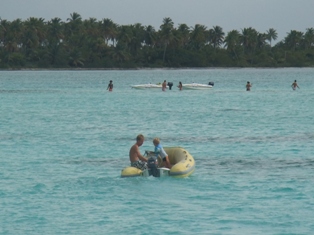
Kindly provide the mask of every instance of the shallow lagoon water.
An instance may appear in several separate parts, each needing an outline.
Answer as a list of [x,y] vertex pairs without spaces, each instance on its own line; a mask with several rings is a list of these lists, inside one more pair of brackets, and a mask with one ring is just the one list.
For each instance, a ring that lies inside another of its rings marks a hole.
[[[0,71],[0,207],[0,234],[311,234],[314,230],[313,218],[314,214],[314,156],[314,108],[314,69],[285,68],[281,69],[210,69],[107,71]],[[152,139],[160,136],[163,146],[182,146],[195,157],[196,169],[192,176],[183,179],[169,178],[120,178],[121,169],[129,164],[128,152],[138,133],[144,134],[146,139],[141,152],[153,149]],[[211,91],[180,91],[174,86],[171,91],[133,90],[129,85],[162,82],[164,79],[175,84],[195,82],[203,83],[216,82]],[[296,78],[301,89],[293,91],[290,86]],[[113,80],[114,92],[105,91],[109,80]],[[248,80],[253,84],[252,91],[247,93],[244,86]]]

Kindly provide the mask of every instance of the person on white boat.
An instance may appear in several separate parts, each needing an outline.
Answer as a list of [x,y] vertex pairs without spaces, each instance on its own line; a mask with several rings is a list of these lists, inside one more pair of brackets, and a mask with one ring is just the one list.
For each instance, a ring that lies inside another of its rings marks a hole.
[[136,143],[131,147],[129,153],[129,157],[131,164],[132,167],[135,167],[141,170],[143,170],[147,169],[147,158],[143,157],[140,152],[139,148],[144,142],[145,137],[141,134],[139,134],[136,139]]
[[251,82],[247,81],[246,87],[246,91],[250,91],[252,86],[253,85],[249,83]]
[[299,87],[297,83],[297,80],[295,80],[292,84],[291,86],[293,90],[296,90],[296,88],[300,88]]
[[162,91],[166,91],[167,84],[165,79],[164,82],[162,84]]
[[180,80],[178,87],[180,91],[183,89],[182,82]]
[[160,139],[158,138],[154,138],[153,143],[155,147],[154,153],[156,154],[156,157],[161,156],[163,162],[165,167],[169,168],[170,170],[172,166],[171,166],[168,155],[167,154],[160,143]]

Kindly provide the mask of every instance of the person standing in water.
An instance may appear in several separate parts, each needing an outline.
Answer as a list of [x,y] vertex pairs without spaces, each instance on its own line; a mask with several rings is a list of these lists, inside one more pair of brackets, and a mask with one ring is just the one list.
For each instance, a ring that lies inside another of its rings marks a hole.
[[107,90],[112,91],[113,89],[113,84],[111,79],[108,85]]
[[251,82],[247,81],[246,87],[246,91],[250,91],[252,86],[253,85],[249,83]]
[[162,84],[162,91],[166,91],[167,84],[165,79],[164,82]]
[[292,84],[291,86],[293,90],[296,90],[296,88],[300,88],[299,87],[297,83],[297,80],[295,80]]
[[183,89],[182,82],[180,80],[178,87],[180,91]]

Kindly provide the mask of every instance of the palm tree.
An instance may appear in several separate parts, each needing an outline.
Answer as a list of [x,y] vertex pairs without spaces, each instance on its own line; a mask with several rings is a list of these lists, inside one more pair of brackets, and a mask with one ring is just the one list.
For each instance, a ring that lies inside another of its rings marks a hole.
[[178,41],[180,42],[177,44],[183,48],[186,48],[189,42],[190,38],[190,31],[189,27],[185,24],[180,24],[178,28],[177,27]]
[[70,18],[67,19],[68,23],[65,24],[65,30],[68,40],[73,36],[79,37],[81,35],[83,28],[82,24],[82,20],[81,15],[75,12],[71,14],[70,13]]
[[10,40],[10,30],[11,22],[8,22],[10,21],[0,19],[0,49],[4,48],[6,51],[10,52],[12,48],[11,49]]
[[198,50],[202,49],[205,45],[207,41],[206,32],[206,28],[204,25],[196,24],[192,29],[190,35],[190,42],[193,49]]
[[166,50],[168,45],[170,44],[174,37],[173,32],[173,26],[174,24],[171,18],[168,17],[163,19],[163,23],[160,27],[160,31],[159,31],[161,43],[164,45],[163,62],[165,61]]
[[312,48],[314,45],[314,28],[308,28],[307,27],[306,32],[304,35],[305,45],[306,43],[305,47],[308,48]]
[[129,47],[129,43],[130,44],[133,37],[132,25],[123,25],[118,28],[118,34],[116,40],[117,38],[117,45],[119,44],[120,46],[123,45],[127,48]]
[[265,47],[267,38],[267,34],[262,33],[258,33],[257,38],[257,48],[262,49]]
[[12,20],[10,27],[10,34],[12,38],[15,42],[17,47],[16,50],[19,50],[22,46],[22,37],[24,30],[24,25],[21,19],[17,19],[13,21]]
[[238,56],[236,52],[236,48],[240,45],[240,35],[239,31],[235,30],[233,30],[229,32],[228,33],[224,40],[225,46],[227,49],[228,50],[232,51],[238,60]]
[[296,50],[299,46],[303,38],[303,33],[299,31],[293,30],[291,30],[285,38],[284,40],[287,47],[291,49]]
[[0,18],[0,43],[3,44],[5,43],[6,37],[10,22],[6,20],[4,20]]
[[210,29],[209,32],[210,41],[214,48],[219,47],[220,47],[220,46],[223,42],[225,33],[224,33],[222,28],[219,26],[214,26],[213,29]]
[[258,40],[258,32],[254,29],[250,27],[249,28],[245,28],[242,30],[242,34],[240,36],[240,41],[243,47],[243,52],[248,54],[250,57],[250,61],[252,65],[253,61],[253,58],[257,44]]
[[106,41],[107,45],[108,44],[110,40],[111,41],[114,47],[118,33],[118,25],[114,23],[111,19],[106,19],[108,18],[104,19],[103,19],[101,23],[101,32],[103,36]]
[[14,52],[18,51],[22,44],[23,24],[21,20],[19,19],[13,20],[15,21],[10,22],[6,20],[1,20],[0,18],[0,43],[7,52]]
[[117,45],[110,53],[111,58],[119,64],[122,62],[127,61],[129,60],[130,56],[126,49],[125,50],[125,45],[121,44],[118,43]]
[[95,39],[96,38],[100,36],[99,31],[99,25],[96,18],[89,18],[88,20],[84,20],[83,23],[85,30],[86,34],[90,37]]
[[64,24],[61,20],[61,19],[57,17],[52,19],[48,22],[47,29],[48,27],[47,32],[48,50],[48,54],[50,58],[50,62],[53,66],[56,63],[58,55],[60,54],[60,50],[63,45],[62,40],[64,39],[63,28]]
[[145,38],[145,31],[144,26],[143,26],[139,23],[138,23],[134,25],[131,25],[132,32],[132,36],[131,41],[129,45],[130,50],[133,55],[136,56],[137,56],[140,49],[141,49],[143,42],[144,44]]
[[72,22],[78,22],[82,20],[82,19],[81,15],[76,12],[74,12],[70,14],[70,18],[67,18],[67,21]]
[[278,36],[278,35],[275,29],[271,28],[270,29],[266,31],[266,38],[269,42],[270,43],[270,47],[272,46],[271,44],[272,40],[276,40]]
[[39,18],[29,17],[24,23],[24,32],[22,38],[22,47],[24,50],[26,57],[31,61],[36,61],[40,62],[47,54],[46,47],[48,43],[47,38],[47,30],[46,23],[43,18]]
[[54,18],[49,21],[48,22],[47,27],[48,25],[47,35],[48,33],[48,39],[52,44],[52,42],[56,43],[60,43],[64,37],[63,32],[63,23],[60,18],[56,17],[57,18]]
[[251,51],[255,49],[257,42],[257,40],[258,32],[254,29],[250,27],[248,28],[246,28],[242,29],[242,34],[240,36],[240,41],[242,45],[244,50],[249,51]]
[[77,49],[73,50],[70,54],[69,59],[69,63],[71,66],[80,67],[78,66],[83,66],[84,64],[84,58],[82,56],[81,52],[78,50]]
[[144,40],[145,44],[149,46],[154,47],[154,46],[156,42],[156,32],[153,26],[149,25],[150,26],[146,26],[144,29],[145,33],[144,31]]

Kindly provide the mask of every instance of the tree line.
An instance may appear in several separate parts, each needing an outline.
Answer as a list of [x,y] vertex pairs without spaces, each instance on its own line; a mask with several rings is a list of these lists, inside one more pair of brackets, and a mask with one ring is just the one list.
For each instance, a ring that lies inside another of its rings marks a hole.
[[314,28],[307,28],[305,32],[291,30],[282,41],[274,44],[278,36],[276,30],[271,28],[262,34],[251,27],[230,31],[226,34],[220,26],[214,26],[210,28],[200,24],[190,27],[185,24],[179,24],[176,28],[171,18],[164,18],[158,30],[151,25],[145,26],[139,23],[128,25],[119,25],[107,18],[100,20],[93,18],[83,20],[80,14],[73,12],[65,22],[56,17],[46,22],[43,18],[31,17],[24,21],[17,19],[10,21],[0,18],[0,68],[5,69],[34,68],[158,68],[173,67],[177,68],[184,67],[305,67],[314,66]]

